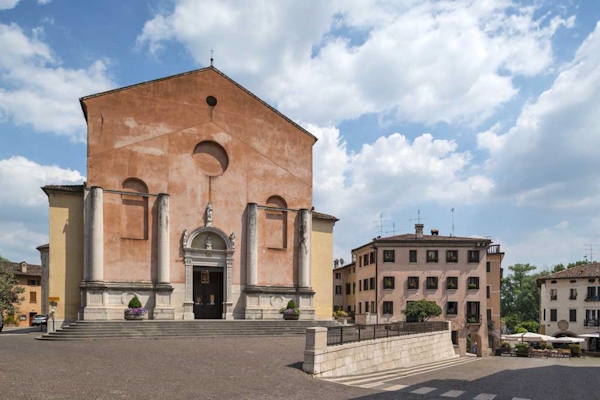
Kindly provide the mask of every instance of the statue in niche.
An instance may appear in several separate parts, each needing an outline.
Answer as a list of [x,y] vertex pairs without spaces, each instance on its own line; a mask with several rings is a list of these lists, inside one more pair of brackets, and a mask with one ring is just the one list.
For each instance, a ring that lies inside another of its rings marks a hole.
[[210,201],[209,200],[206,210],[206,221],[205,226],[210,227],[212,226],[212,205]]
[[188,233],[187,229],[184,229],[183,234],[183,246],[185,247],[187,243],[188,239]]
[[235,234],[232,232],[229,237],[229,239],[232,245],[232,248],[235,249]]
[[210,235],[208,235],[205,244],[205,246],[207,250],[212,250],[212,240]]

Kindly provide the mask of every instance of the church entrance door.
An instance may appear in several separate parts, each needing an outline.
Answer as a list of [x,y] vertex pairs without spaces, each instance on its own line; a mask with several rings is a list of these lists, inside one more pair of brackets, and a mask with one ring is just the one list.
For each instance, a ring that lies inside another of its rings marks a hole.
[[223,270],[218,268],[200,267],[194,267],[193,276],[193,285],[194,319],[222,319],[223,295]]

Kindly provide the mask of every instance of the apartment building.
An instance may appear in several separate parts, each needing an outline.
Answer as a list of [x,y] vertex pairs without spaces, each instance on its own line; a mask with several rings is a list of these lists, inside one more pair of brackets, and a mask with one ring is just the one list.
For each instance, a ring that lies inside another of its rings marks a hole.
[[[441,236],[438,230],[432,229],[430,235],[424,235],[424,224],[415,224],[415,233],[379,238],[352,250],[356,273],[350,276],[356,281],[355,306],[357,323],[384,323],[408,320],[402,312],[409,302],[424,299],[436,302],[443,310],[442,315],[430,320],[445,320],[450,322],[453,342],[458,348],[462,356],[477,345],[477,355],[487,355],[490,346],[495,346],[500,337],[500,279],[502,274],[501,263],[504,255],[497,246],[490,248],[491,240],[484,238]],[[467,349],[467,337],[470,337],[471,349]],[[340,298],[339,304],[349,305]],[[488,260],[488,251],[492,252]]]
[[[540,298],[540,333],[558,337],[568,336],[573,337],[584,334],[596,334],[600,332],[600,263],[589,263],[539,278],[538,283],[541,289]],[[588,348],[600,352],[600,341],[598,337],[589,339]]]
[[334,260],[333,281],[333,290],[334,296],[333,305],[333,311],[343,310],[351,314],[356,312],[355,307],[356,280],[354,279],[356,274],[356,268],[354,262],[344,265],[340,264],[339,260]]
[[14,272],[19,286],[25,290],[19,295],[21,302],[14,304],[18,310],[13,317],[18,323],[19,327],[31,326],[32,321],[34,316],[41,313],[43,296],[42,289],[42,267],[38,265],[32,265],[25,262],[13,263],[8,262],[8,266],[12,268]]

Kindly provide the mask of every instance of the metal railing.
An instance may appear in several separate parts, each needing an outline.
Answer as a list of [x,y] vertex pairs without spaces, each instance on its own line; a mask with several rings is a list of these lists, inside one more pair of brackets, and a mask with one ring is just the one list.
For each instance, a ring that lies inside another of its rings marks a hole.
[[593,296],[587,295],[585,299],[585,302],[596,302],[600,301],[600,295],[597,295]]
[[598,319],[588,319],[584,320],[584,326],[595,327],[596,327],[600,326],[600,320]]
[[497,254],[501,253],[500,249],[500,245],[490,245],[487,250],[487,254]]
[[398,322],[386,324],[370,325],[360,325],[337,327],[328,327],[327,336],[327,345],[332,346],[355,342],[399,336],[409,335],[433,332],[440,332],[448,330],[448,321],[436,321],[434,322]]

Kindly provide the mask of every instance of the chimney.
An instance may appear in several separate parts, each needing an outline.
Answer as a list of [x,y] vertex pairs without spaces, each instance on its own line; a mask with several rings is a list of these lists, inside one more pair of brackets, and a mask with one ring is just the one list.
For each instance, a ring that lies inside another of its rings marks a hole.
[[415,229],[416,237],[418,238],[422,238],[423,236],[423,234],[424,224],[415,224]]
[[439,234],[439,230],[437,229],[431,229],[431,235],[434,236],[438,236]]
[[21,262],[21,269],[22,273],[27,273],[27,264],[25,262]]
[[337,269],[339,266],[339,261],[340,260],[336,259],[334,261],[334,269]]

